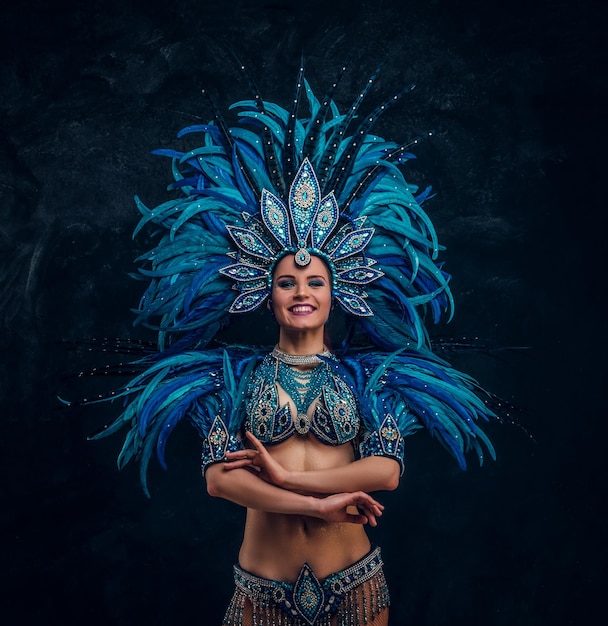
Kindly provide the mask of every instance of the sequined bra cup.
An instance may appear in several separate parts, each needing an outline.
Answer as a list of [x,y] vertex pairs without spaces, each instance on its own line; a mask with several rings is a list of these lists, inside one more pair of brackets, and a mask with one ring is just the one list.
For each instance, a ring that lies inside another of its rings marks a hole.
[[[359,432],[360,420],[355,397],[343,380],[332,372],[324,362],[307,372],[295,370],[274,358],[269,353],[257,368],[248,387],[247,412],[245,428],[251,432],[264,444],[275,444],[286,440],[295,434],[304,435],[310,432],[323,443],[336,446],[353,440]],[[280,405],[279,385],[296,405],[297,416],[293,416],[289,404]],[[311,416],[307,415],[307,410],[316,400],[316,404]]]

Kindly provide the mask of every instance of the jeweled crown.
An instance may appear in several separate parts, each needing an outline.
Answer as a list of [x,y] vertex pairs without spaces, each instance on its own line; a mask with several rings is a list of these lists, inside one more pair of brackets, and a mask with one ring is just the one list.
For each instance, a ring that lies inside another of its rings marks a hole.
[[290,188],[287,205],[278,197],[266,189],[262,191],[260,203],[260,219],[244,213],[245,226],[226,226],[238,250],[227,254],[237,261],[221,269],[221,273],[237,282],[234,287],[241,292],[230,308],[231,313],[251,312],[269,297],[274,265],[287,254],[293,254],[297,265],[304,267],[310,263],[311,256],[318,256],[326,262],[331,272],[333,296],[347,312],[357,316],[370,316],[374,313],[365,301],[366,295],[363,286],[381,277],[383,272],[373,267],[376,261],[365,256],[364,252],[374,233],[374,228],[362,228],[365,218],[359,218],[339,226],[340,212],[333,191],[322,198],[318,179],[307,157],[302,163]]

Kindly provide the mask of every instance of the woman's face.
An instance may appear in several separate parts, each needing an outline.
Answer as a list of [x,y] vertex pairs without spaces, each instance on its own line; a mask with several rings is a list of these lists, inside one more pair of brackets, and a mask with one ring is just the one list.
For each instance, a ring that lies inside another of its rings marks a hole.
[[291,330],[314,330],[324,326],[329,316],[332,298],[331,293],[331,282],[328,268],[320,258],[312,256],[309,264],[304,267],[296,265],[294,255],[290,254],[279,261],[275,268],[272,286],[272,308],[276,321],[282,329]]

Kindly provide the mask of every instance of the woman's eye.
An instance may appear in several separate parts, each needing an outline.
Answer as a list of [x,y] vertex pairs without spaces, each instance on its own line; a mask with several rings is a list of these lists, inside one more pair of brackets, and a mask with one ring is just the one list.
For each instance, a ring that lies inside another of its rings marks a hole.
[[294,286],[294,281],[290,280],[281,280],[276,284],[281,288],[290,288]]
[[319,280],[312,280],[314,281],[310,281],[309,285],[313,287],[324,287],[325,285],[325,283],[323,281]]

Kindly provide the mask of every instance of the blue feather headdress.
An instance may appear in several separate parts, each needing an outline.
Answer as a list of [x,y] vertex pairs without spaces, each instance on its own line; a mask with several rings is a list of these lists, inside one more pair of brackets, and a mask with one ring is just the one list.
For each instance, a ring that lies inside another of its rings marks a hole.
[[[230,128],[217,111],[213,123],[183,128],[178,137],[199,137],[197,147],[181,152],[168,149],[155,152],[172,158],[174,181],[170,187],[179,196],[151,210],[136,198],[142,217],[134,234],[150,223],[160,227],[163,234],[157,246],[138,260],[144,264],[139,274],[150,282],[138,311],[138,321],[158,329],[161,349],[186,336],[192,347],[202,348],[237,314],[254,310],[268,297],[272,270],[277,261],[287,253],[294,253],[297,262],[305,265],[312,254],[322,257],[331,269],[334,298],[346,313],[348,323],[364,333],[371,344],[384,348],[396,348],[413,339],[419,347],[428,343],[420,313],[429,308],[436,322],[444,312],[451,314],[452,302],[448,277],[436,262],[440,247],[432,223],[420,205],[429,191],[416,195],[416,187],[406,182],[398,166],[413,157],[406,145],[398,145],[371,133],[372,124],[401,94],[389,99],[360,121],[356,114],[375,77],[371,79],[347,113],[341,115],[329,94],[319,102],[300,70],[292,109],[288,111],[259,97],[234,104],[240,124]],[[300,116],[300,103],[306,98],[308,114]]]

